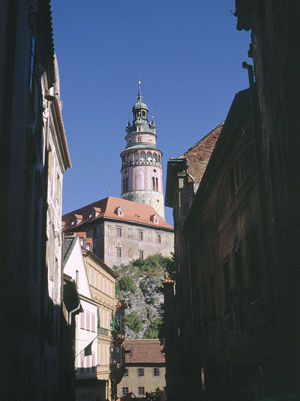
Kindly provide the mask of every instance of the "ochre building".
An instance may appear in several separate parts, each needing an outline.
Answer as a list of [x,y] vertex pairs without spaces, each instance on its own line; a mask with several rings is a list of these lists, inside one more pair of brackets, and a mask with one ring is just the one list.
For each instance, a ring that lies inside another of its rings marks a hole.
[[129,393],[133,393],[137,397],[142,397],[148,393],[152,393],[158,391],[163,391],[165,387],[165,359],[159,339],[129,339],[125,341],[125,362],[126,370],[121,382],[118,386],[118,397],[121,397]]

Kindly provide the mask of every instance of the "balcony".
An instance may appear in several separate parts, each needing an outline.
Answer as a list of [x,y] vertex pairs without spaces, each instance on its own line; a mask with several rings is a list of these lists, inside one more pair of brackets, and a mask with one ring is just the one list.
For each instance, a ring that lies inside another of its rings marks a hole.
[[108,336],[109,334],[109,333],[108,329],[100,327],[99,327],[97,331],[98,334],[100,334]]

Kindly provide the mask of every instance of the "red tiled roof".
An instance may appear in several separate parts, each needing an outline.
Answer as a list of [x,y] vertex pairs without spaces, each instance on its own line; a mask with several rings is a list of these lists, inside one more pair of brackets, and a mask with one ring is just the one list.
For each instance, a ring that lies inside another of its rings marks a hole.
[[84,238],[86,236],[86,232],[84,231],[82,232],[73,232],[81,238]]
[[128,339],[124,341],[125,350],[127,351],[125,354],[125,364],[136,363],[165,363],[165,355],[161,352],[162,348],[159,339]]
[[211,155],[224,125],[224,121],[211,131],[204,137],[200,140],[193,146],[180,156],[178,158],[182,158],[187,157],[189,163],[188,172],[192,175],[195,180],[195,184],[199,184],[201,180],[206,168]]
[[[110,218],[125,222],[129,221],[147,225],[159,228],[167,228],[165,229],[173,230],[172,226],[166,223],[164,219],[157,213],[155,209],[148,205],[113,197],[110,197],[94,202],[88,205],[68,213],[63,216],[63,221],[65,221],[64,230],[72,229],[79,227],[87,222],[101,218]],[[74,220],[74,216],[79,214],[83,216],[81,223],[71,225]],[[91,214],[91,210],[96,207],[101,210],[97,217],[89,217]],[[118,216],[117,209],[121,205],[123,209],[123,216]],[[158,224],[153,223],[153,218],[151,218],[155,213],[159,219]]]

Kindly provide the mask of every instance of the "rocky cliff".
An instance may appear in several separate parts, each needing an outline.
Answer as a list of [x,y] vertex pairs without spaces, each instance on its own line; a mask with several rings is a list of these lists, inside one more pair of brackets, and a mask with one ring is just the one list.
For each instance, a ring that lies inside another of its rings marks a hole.
[[172,258],[165,258],[159,255],[153,255],[144,260],[139,259],[130,263],[129,265],[123,265],[114,268],[119,276],[117,288],[118,293],[117,298],[126,300],[130,306],[126,311],[126,338],[157,338],[162,320],[163,297],[162,288],[162,282],[165,272],[170,270],[173,263]]

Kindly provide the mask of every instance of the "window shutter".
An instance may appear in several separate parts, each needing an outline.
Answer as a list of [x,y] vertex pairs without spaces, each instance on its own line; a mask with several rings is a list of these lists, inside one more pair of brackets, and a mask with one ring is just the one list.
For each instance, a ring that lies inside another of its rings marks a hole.
[[83,329],[85,329],[85,323],[84,325],[85,321],[85,314],[83,311],[80,315],[80,327]]
[[90,313],[88,310],[86,313],[86,329],[89,330],[90,330]]
[[93,311],[91,315],[92,317],[92,331],[95,332],[95,314]]

